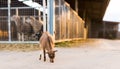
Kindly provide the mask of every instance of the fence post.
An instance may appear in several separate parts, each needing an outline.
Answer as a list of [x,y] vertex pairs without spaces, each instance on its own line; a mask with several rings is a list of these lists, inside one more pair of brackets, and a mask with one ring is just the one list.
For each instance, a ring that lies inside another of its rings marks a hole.
[[48,12],[49,10],[48,15],[49,15],[48,18],[49,22],[48,20],[48,30],[50,33],[51,34],[54,36],[56,35],[54,35],[55,29],[55,11],[54,13],[55,9],[54,0],[49,0],[48,4],[49,2],[48,7]]
[[10,13],[10,8],[11,0],[8,0],[8,31],[9,41],[11,41],[11,27],[10,16],[11,16]]
[[19,15],[18,10],[18,8],[16,8],[16,15],[18,16]]
[[78,0],[75,0],[75,10],[77,13],[78,15]]
[[59,39],[61,39],[61,13],[62,15],[61,7],[61,0],[59,0],[59,31],[60,35],[59,33]]
[[39,9],[38,14],[39,18],[38,16],[39,20],[40,22],[41,20],[41,13]]
[[64,13],[63,11],[65,21],[64,19],[64,28],[65,26],[64,33],[64,37],[65,35],[64,39],[66,39],[67,34],[66,33],[66,26],[67,28],[66,21],[67,23],[66,18],[66,6],[65,3],[63,7]]
[[44,33],[46,30],[46,9],[45,11],[46,7],[46,0],[43,0],[43,23],[44,21],[43,28]]

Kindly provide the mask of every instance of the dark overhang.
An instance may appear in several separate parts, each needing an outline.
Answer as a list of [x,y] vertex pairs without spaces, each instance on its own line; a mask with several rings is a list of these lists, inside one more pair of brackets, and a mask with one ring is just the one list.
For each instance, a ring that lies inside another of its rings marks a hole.
[[[105,13],[107,7],[110,1],[111,0],[78,0],[78,13],[82,18],[84,13],[93,20],[97,20],[100,21],[102,20]],[[77,0],[66,0],[69,4],[70,2],[70,6],[74,9],[75,9],[75,1]]]

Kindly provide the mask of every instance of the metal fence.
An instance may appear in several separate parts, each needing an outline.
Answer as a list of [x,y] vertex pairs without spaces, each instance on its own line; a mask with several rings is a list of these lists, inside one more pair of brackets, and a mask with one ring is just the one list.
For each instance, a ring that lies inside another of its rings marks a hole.
[[[15,22],[10,20],[10,36],[9,35],[9,19],[14,15],[16,15],[20,17],[22,20],[23,18],[23,22],[25,22],[25,19],[28,17],[32,16],[38,21],[43,21],[43,12],[42,12],[39,10],[35,9],[35,7],[30,7],[26,5],[21,2],[20,2],[17,0],[11,0],[11,2],[10,6],[11,6],[9,9],[8,5],[8,1],[10,0],[1,0],[0,3],[0,14],[1,12],[0,17],[0,41],[9,41],[9,38],[10,37],[12,38],[10,40],[13,41],[18,41],[17,32],[17,30]],[[35,39],[31,36],[28,37],[33,39],[27,39],[28,36],[24,35],[25,41],[37,41],[39,40]],[[34,2],[36,2],[42,5],[43,5],[42,2],[42,0],[34,0]],[[10,12],[10,18],[9,17],[8,13],[9,14]],[[10,8],[10,11],[9,10]]]
[[63,0],[55,0],[55,30],[56,30],[55,34],[56,32],[55,39],[58,40],[70,39],[77,38],[84,38],[84,22],[78,15],[70,6],[70,5]]
[[[9,20],[14,14],[15,15],[16,15],[23,19],[23,22],[25,22],[26,18],[32,16],[38,21],[44,21],[45,23],[44,18],[45,18],[47,23],[49,21],[48,18],[49,20],[48,15],[50,14],[45,14],[47,16],[45,16],[44,17],[44,13],[39,10],[38,10],[34,7],[30,7],[26,5],[21,2],[18,1],[20,0],[11,0],[11,4],[10,5],[11,7],[8,6],[8,0],[0,0],[0,41],[8,41],[9,43],[9,39],[11,41],[18,41],[16,25],[15,22],[11,21],[10,22],[10,31],[9,28]],[[67,3],[63,0],[54,0],[55,4],[54,13],[55,11],[55,19],[53,18],[51,18],[55,20],[55,40],[74,39],[72,38],[84,38],[84,22],[73,9],[71,9],[68,3]],[[31,39],[27,39],[28,36],[25,36],[23,37],[27,40],[24,41],[38,41],[37,39],[33,39],[35,38],[31,36],[28,37],[31,37]],[[42,5],[43,7],[43,2],[44,0],[33,0],[33,1],[38,3]],[[47,2],[49,1],[45,0],[45,4],[47,7]],[[10,14],[10,18],[9,17],[9,12]],[[9,38],[10,36],[11,38],[11,39]],[[9,10],[10,8],[10,12]]]

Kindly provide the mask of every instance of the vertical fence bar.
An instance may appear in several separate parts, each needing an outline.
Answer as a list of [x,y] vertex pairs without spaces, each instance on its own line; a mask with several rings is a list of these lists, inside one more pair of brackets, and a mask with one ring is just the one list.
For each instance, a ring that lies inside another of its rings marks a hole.
[[49,0],[49,10],[48,8],[49,12],[48,15],[49,13],[49,24],[50,24],[49,28],[49,32],[54,36],[55,26],[55,17],[54,19],[55,15],[55,14],[54,10],[55,11],[54,7],[55,9],[54,0]]
[[70,37],[70,16],[71,18],[70,11],[70,4],[68,8],[68,14],[67,12],[68,16],[68,23],[69,21],[68,26],[68,40]]
[[50,13],[49,15],[50,9],[49,11],[50,5],[50,0],[47,0],[47,31],[49,31],[50,22],[49,24],[50,18]]
[[64,16],[64,20],[65,18],[64,23],[64,28],[65,26],[64,33],[64,39],[66,39],[66,34],[67,36],[66,31],[66,26],[67,28],[66,23],[66,7],[65,3],[63,7],[64,13],[63,12]]
[[61,0],[59,0],[59,30],[60,34],[59,35],[59,39],[61,39]]
[[75,0],[75,10],[78,15],[78,0]]
[[16,8],[16,15],[18,16],[19,15],[18,10],[18,8]]
[[79,30],[78,20],[76,23],[76,34],[77,36],[75,37],[79,38],[78,35],[78,28]]
[[39,9],[38,14],[39,21],[41,21],[41,13]]
[[10,16],[10,8],[11,0],[8,0],[8,31],[9,37],[9,41],[11,41],[11,29]]
[[44,33],[46,30],[46,2],[47,1],[43,0],[43,20],[44,24],[42,25],[44,25],[43,28]]

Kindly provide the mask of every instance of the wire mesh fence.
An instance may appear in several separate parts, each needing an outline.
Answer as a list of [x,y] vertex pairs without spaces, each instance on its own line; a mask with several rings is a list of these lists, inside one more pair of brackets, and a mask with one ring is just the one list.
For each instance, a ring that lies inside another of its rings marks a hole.
[[[36,32],[35,31],[37,30],[33,28],[38,26],[41,27],[35,22],[43,23],[43,12],[37,9],[37,7],[31,7],[22,2],[18,0],[11,0],[10,8],[8,8],[8,0],[0,0],[0,14],[1,12],[0,17],[0,41],[9,41],[9,27],[8,29],[9,25],[8,23],[9,17],[8,17],[9,15],[8,14],[10,13],[10,31],[11,41],[22,41],[22,40],[24,37],[24,41],[38,41],[39,37],[37,36],[41,34]],[[55,4],[55,10],[54,8],[55,14],[54,13],[55,17],[55,40],[60,40],[76,38],[83,38],[84,36],[84,21],[77,15],[75,11],[71,9],[68,3],[67,3],[63,0],[54,0]],[[23,27],[21,27],[24,33],[26,33],[28,31],[29,31],[28,33],[33,33],[31,34],[24,34],[24,36],[20,37],[22,38],[21,40],[19,36],[18,38],[18,36],[22,33],[18,34],[18,32],[21,30],[17,28],[19,27],[16,23],[17,19],[15,20],[11,20],[11,19],[14,15],[18,16],[21,21],[19,21],[23,23],[21,24],[25,24],[30,25],[32,21],[32,23],[34,23],[35,27],[31,26],[28,28],[27,26]],[[37,3],[41,5],[42,7],[43,5],[43,0],[32,0],[32,1]],[[48,4],[47,2],[49,1],[45,0],[46,4],[45,2],[46,6]],[[45,17],[46,19],[46,23],[48,18],[48,17]],[[32,16],[33,20],[33,21],[30,20]],[[10,11],[7,10],[10,9]],[[47,16],[47,14],[45,15]],[[34,33],[36,34],[33,34]]]
[[[8,0],[0,0],[0,14],[1,12],[0,17],[0,41],[7,41],[9,40],[8,36],[9,37],[8,33],[9,34],[8,30],[9,32],[8,27],[8,17],[9,19],[8,14],[10,13],[10,18],[11,20],[11,17],[15,15],[19,17],[21,20],[22,23],[23,21],[23,24],[27,24],[26,21],[26,19],[30,18],[32,16],[34,20],[33,21],[35,24],[35,21],[39,21],[42,22],[43,18],[43,12],[40,12],[42,11],[36,9],[32,7],[30,7],[26,5],[21,2],[20,2],[17,0],[11,0],[10,8],[8,8]],[[14,21],[10,20],[10,28],[11,37],[11,41],[17,41],[19,40],[18,33],[18,27],[20,27],[15,25],[17,25],[16,22],[17,20]],[[34,37],[32,33],[31,36],[27,36],[31,34],[24,34],[23,39],[24,37],[24,41],[38,41],[38,38],[35,38],[35,35]],[[34,2],[36,2],[42,5],[42,0],[34,0]],[[21,29],[25,32],[27,32],[27,29],[32,29],[30,28],[25,28],[28,26],[22,28],[24,29]],[[10,11],[9,13],[8,9],[10,9]],[[28,39],[29,38],[31,39]]]

